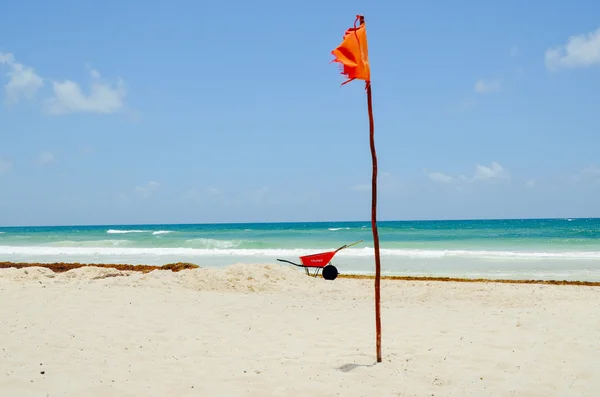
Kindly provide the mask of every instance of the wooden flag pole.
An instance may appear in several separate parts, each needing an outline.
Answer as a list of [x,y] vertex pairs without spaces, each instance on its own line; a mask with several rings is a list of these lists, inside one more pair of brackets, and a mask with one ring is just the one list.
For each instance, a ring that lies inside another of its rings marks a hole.
[[[382,362],[381,343],[380,288],[381,269],[379,240],[377,224],[377,186],[378,170],[377,157],[374,138],[374,121],[372,101],[372,92],[371,81],[366,81],[366,90],[368,107],[369,125],[370,146],[372,161],[372,192],[371,215],[371,225],[374,243],[375,269],[375,309],[376,331],[376,351],[377,363]],[[360,25],[365,24],[365,19],[363,15],[359,16]]]
[[[377,176],[378,172],[377,159],[374,138],[374,121],[372,103],[372,94],[369,63],[368,58],[368,46],[366,36],[365,17],[358,14],[353,27],[346,31],[342,44],[331,52],[337,58],[333,60],[342,64],[342,72],[348,79],[343,85],[355,79],[365,80],[368,106],[371,157],[372,155],[372,194],[371,217],[371,225],[374,243],[375,269],[375,306],[376,328],[376,346],[377,362],[382,362],[381,345],[380,291],[380,284],[381,272],[379,239],[377,225]],[[360,22],[360,27],[356,27],[356,22]]]
[[378,173],[377,158],[374,137],[374,121],[372,105],[372,96],[371,83],[367,82],[367,96],[369,120],[370,138],[370,145],[372,160],[372,193],[371,222],[372,232],[374,241],[375,263],[375,306],[376,328],[376,344],[377,362],[382,362],[381,343],[381,329],[380,306],[380,281],[381,273],[380,254],[379,239],[377,225],[377,179]]
[[[367,80],[366,85],[367,100],[368,106],[369,126],[370,146],[372,161],[372,192],[371,215],[371,225],[374,243],[375,269],[375,309],[376,331],[376,352],[377,362],[382,362],[381,343],[380,288],[381,269],[379,239],[377,225],[377,184],[378,170],[377,157],[374,138],[374,121],[372,101],[372,93],[371,82]],[[359,17],[361,26],[365,23],[364,15]]]

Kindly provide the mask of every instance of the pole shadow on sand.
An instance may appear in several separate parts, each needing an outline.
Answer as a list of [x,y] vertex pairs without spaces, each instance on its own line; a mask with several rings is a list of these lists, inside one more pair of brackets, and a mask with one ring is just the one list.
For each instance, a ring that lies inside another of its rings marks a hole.
[[371,364],[361,364],[351,363],[342,365],[336,368],[337,369],[343,372],[347,373],[359,367],[373,367],[378,363],[376,362],[375,362]]

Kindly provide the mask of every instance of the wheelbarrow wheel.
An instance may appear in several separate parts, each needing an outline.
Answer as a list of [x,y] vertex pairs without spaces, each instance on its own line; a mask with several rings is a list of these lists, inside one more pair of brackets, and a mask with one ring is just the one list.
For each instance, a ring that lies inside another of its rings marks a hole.
[[328,265],[323,268],[322,274],[324,279],[329,280],[335,280],[339,274],[337,268],[332,265]]

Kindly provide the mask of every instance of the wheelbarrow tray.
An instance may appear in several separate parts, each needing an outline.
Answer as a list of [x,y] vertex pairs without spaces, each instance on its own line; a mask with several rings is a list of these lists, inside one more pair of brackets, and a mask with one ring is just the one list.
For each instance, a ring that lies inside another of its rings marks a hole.
[[324,278],[334,280],[338,274],[337,268],[331,264],[331,261],[337,252],[343,249],[362,242],[362,240],[350,244],[345,245],[333,251],[319,253],[302,256],[299,257],[301,264],[299,264],[283,259],[276,259],[279,261],[288,263],[298,267],[302,267],[305,268],[307,275],[310,275],[309,268],[314,268],[315,270],[312,275],[316,278],[322,269]]

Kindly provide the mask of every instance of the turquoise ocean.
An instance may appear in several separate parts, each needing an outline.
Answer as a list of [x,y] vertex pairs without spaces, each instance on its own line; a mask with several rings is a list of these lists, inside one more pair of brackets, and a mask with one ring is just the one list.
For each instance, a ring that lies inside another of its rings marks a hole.
[[[343,274],[374,274],[373,243],[370,222],[359,222],[263,223],[225,224],[72,226],[44,227],[0,227],[0,261],[31,262],[119,263],[157,265],[181,261],[194,263],[204,267],[220,267],[239,263],[288,265],[277,262],[277,258],[299,262],[299,256],[332,250],[358,240],[363,242],[337,253],[332,262]],[[378,221],[381,246],[382,273],[388,275],[476,277],[522,279],[544,279],[600,281],[600,219],[526,219],[520,220],[410,221]]]

